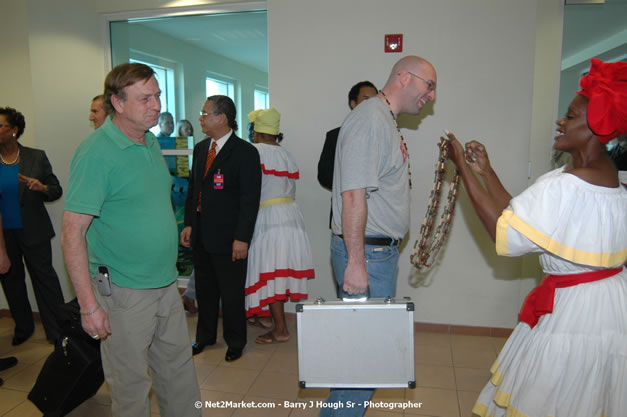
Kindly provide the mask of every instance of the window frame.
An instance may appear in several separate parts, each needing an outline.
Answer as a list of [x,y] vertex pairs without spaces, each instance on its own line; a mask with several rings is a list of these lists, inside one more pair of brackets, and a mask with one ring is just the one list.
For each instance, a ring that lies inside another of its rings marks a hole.
[[[268,89],[259,86],[255,86],[253,90],[253,106],[254,110],[262,109],[266,109],[270,107],[270,95]],[[257,104],[257,94],[260,93],[264,95],[264,106],[262,107],[258,107]]]

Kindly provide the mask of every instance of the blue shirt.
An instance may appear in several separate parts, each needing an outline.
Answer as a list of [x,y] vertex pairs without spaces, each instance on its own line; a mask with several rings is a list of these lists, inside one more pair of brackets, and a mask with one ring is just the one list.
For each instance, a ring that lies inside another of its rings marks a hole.
[[2,213],[2,225],[3,229],[18,229],[22,228],[22,221],[20,212],[18,182],[19,164],[11,165],[2,165],[0,167],[0,213]]

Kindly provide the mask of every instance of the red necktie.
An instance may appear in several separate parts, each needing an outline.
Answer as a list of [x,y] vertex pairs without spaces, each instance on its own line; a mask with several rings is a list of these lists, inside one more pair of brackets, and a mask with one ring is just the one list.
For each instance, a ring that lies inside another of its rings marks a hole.
[[[216,157],[217,152],[216,150],[217,146],[217,142],[214,140],[210,149],[208,153],[204,170],[203,176],[203,180],[205,179],[212,164]],[[200,213],[202,206],[201,200],[202,202],[202,188],[199,193],[198,204],[197,208]]]

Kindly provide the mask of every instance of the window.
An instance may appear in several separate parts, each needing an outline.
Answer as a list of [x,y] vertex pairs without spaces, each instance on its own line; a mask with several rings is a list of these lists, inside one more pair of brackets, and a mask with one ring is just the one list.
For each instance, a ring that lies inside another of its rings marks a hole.
[[[176,125],[177,116],[176,113],[176,103],[174,83],[174,69],[131,58],[128,62],[133,63],[139,63],[144,64],[152,68],[155,73],[155,77],[161,90],[161,94],[160,98],[161,102],[161,112],[168,112],[172,114]],[[159,126],[157,125],[150,129],[151,132],[156,135],[160,132]]]
[[206,96],[208,97],[214,95],[224,95],[229,97],[237,104],[235,100],[235,91],[234,84],[230,82],[225,81],[207,77],[206,80]]
[[254,110],[262,109],[266,109],[269,108],[269,93],[266,91],[255,89],[254,92]]

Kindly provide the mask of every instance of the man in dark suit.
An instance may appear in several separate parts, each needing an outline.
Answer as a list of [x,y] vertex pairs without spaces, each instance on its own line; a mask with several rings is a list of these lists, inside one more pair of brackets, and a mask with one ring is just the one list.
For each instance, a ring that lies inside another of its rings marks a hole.
[[254,146],[238,137],[234,132],[237,128],[235,104],[228,96],[209,96],[202,109],[200,118],[201,128],[208,137],[196,145],[193,155],[193,166],[190,174],[184,221],[185,227],[181,233],[181,245],[193,248],[193,259],[195,271],[198,314],[196,341],[193,345],[193,355],[202,352],[205,347],[216,343],[218,315],[221,301],[223,317],[223,335],[228,347],[225,358],[227,362],[240,358],[246,343],[245,288],[248,249],[253,233],[260,199],[261,173],[259,154]]

